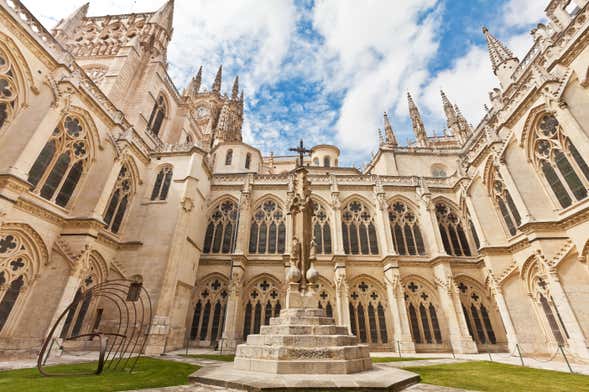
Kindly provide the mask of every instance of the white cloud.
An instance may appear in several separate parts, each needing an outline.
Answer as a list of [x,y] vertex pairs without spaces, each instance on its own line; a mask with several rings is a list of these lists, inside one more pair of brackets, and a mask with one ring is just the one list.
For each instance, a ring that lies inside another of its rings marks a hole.
[[[425,80],[427,64],[437,50],[434,32],[438,22],[434,9],[436,0],[399,0],[394,2],[368,1],[359,6],[357,2],[347,1],[325,0],[317,3],[313,13],[313,25],[324,38],[322,50],[324,67],[323,79],[328,91],[337,90],[345,91],[336,128],[338,142],[346,149],[365,152],[377,144],[376,129],[382,126],[382,112],[400,101],[398,92],[420,84]],[[429,11],[429,16],[422,18]]]
[[524,27],[532,23],[536,23],[545,17],[544,10],[548,2],[547,1],[533,0],[511,0],[503,7],[503,13],[504,17],[503,24],[509,27]]

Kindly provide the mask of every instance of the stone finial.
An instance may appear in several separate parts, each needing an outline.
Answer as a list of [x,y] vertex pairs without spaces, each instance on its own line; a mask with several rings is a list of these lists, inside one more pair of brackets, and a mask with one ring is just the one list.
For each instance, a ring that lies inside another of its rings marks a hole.
[[385,135],[385,141],[388,146],[391,146],[396,147],[398,144],[392,126],[388,117],[387,113],[385,111],[384,115]]
[[512,59],[517,59],[516,57],[510,49],[506,47],[506,45],[493,36],[485,26],[482,30],[486,38],[488,47],[489,55],[492,65],[494,73],[497,74],[497,68],[505,62]]
[[237,100],[239,95],[239,76],[235,76],[237,77],[235,78],[232,90],[232,95],[231,99],[233,100]]
[[212,87],[212,91],[218,93],[220,93],[221,89],[222,79],[222,65],[221,65],[218,70],[213,84]]
[[419,111],[410,93],[407,93],[409,108],[409,112],[412,123],[414,133],[416,136],[417,141],[420,146],[424,147],[428,145],[427,134]]

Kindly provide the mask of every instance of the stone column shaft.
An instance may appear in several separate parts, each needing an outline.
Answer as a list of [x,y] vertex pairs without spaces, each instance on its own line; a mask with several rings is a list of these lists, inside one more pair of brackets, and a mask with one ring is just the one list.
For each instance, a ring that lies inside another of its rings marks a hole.
[[403,353],[415,353],[415,345],[411,336],[409,323],[406,312],[404,297],[402,292],[398,267],[389,264],[384,267],[385,282],[388,301],[393,323],[393,333],[395,350],[399,350]]

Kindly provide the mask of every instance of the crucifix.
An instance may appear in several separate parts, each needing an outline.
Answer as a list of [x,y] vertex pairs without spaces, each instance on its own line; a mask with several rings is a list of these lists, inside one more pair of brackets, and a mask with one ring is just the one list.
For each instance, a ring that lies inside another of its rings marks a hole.
[[304,154],[313,152],[311,150],[304,148],[303,140],[301,138],[300,142],[299,147],[295,148],[290,148],[289,151],[297,152],[299,154],[299,158],[297,161],[297,167],[301,167],[303,166]]

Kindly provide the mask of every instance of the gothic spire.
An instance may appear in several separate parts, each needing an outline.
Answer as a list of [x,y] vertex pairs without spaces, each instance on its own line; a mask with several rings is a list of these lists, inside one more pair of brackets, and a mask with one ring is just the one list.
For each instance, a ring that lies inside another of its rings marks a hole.
[[197,75],[193,77],[190,83],[187,91],[188,95],[197,95],[200,89],[202,78],[202,66],[200,66]]
[[218,93],[220,93],[221,89],[222,77],[222,65],[221,65],[218,70],[213,84],[212,87],[212,91]]
[[391,124],[388,117],[387,113],[385,111],[384,115],[385,135],[385,141],[387,145],[392,146],[397,146],[398,144]]
[[85,3],[71,14],[64,19],[60,20],[53,30],[54,35],[58,36],[61,32],[67,36],[71,35],[74,31],[74,30],[82,21],[87,15],[89,7],[89,3]]
[[453,131],[453,126],[457,120],[457,115],[453,105],[452,104],[448,98],[443,90],[440,90],[443,106],[444,111],[446,115],[447,121],[447,126],[450,131]]
[[424,147],[428,144],[426,131],[420,114],[418,109],[410,93],[408,93],[409,112],[412,123],[413,128],[416,138],[418,145]]
[[383,146],[385,143],[381,129],[377,129],[378,140],[379,142],[379,146]]
[[234,100],[235,100],[238,98],[239,94],[239,76],[235,76],[237,77],[235,78],[232,90],[232,95],[231,99]]
[[500,41],[492,35],[486,27],[483,27],[483,32],[486,38],[488,47],[489,55],[492,65],[493,71],[496,75],[499,67],[504,63],[509,60],[513,59],[517,59],[511,50],[505,46],[505,44]]
[[168,35],[171,35],[173,28],[174,0],[168,0],[164,5],[153,14],[151,16],[147,22],[157,24],[165,29],[168,33]]

